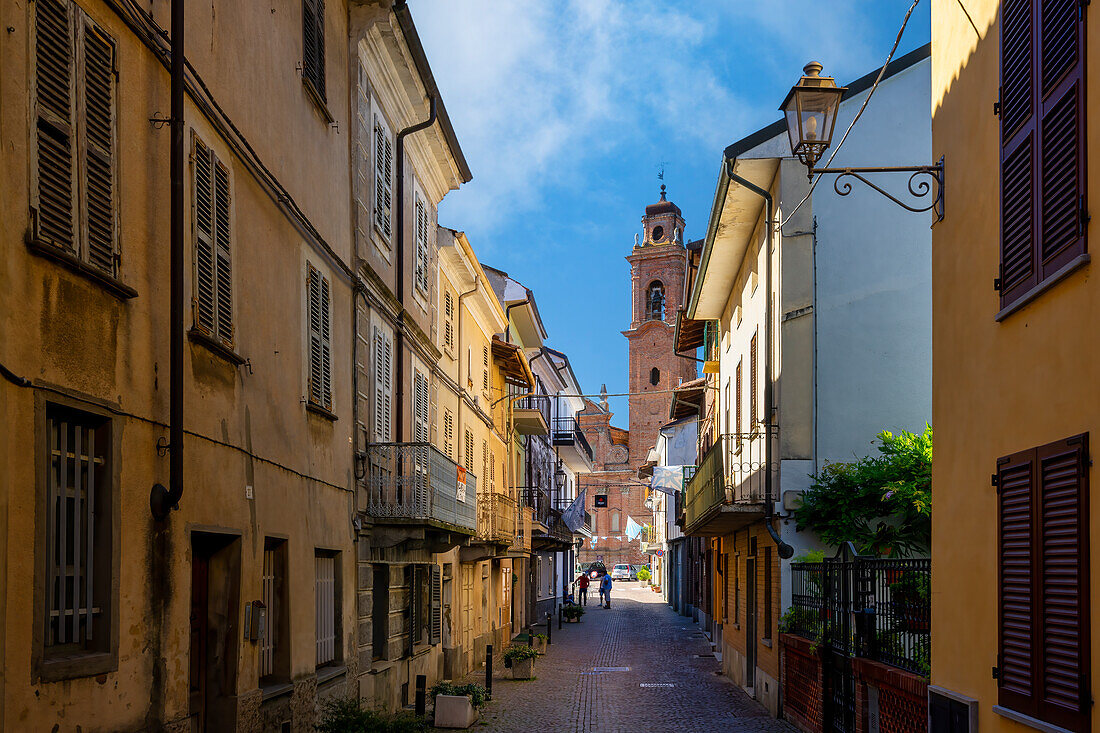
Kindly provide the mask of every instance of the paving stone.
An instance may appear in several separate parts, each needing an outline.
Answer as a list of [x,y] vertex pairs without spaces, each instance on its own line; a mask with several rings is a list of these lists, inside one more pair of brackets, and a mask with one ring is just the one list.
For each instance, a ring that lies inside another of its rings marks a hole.
[[[793,733],[794,727],[771,717],[767,711],[719,672],[721,666],[711,654],[709,642],[699,634],[698,627],[669,608],[658,595],[636,583],[616,583],[612,609],[606,610],[591,602],[581,624],[564,624],[560,631],[555,624],[548,653],[536,661],[535,681],[513,681],[498,659],[494,669],[493,698],[482,710],[482,720],[473,730],[493,732],[657,733],[664,730],[679,733],[773,733]],[[484,671],[469,676],[466,681],[484,683]]]

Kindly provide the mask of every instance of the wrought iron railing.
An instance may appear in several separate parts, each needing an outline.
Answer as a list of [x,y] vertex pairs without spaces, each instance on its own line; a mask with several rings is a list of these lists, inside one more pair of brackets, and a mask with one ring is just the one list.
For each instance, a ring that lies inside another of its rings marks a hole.
[[[748,503],[762,503],[766,501],[767,470],[766,435],[762,429],[755,432],[721,435],[706,453],[684,489],[684,517],[685,527],[690,527],[713,508],[721,504]],[[772,460],[771,468],[774,477],[776,462]]]
[[593,451],[583,432],[579,428],[577,420],[573,417],[557,417],[553,419],[552,436],[552,444],[556,446],[575,446],[586,454],[589,460],[593,460]]
[[547,426],[551,425],[551,399],[549,395],[527,395],[515,401],[514,407],[518,410],[536,410],[542,413],[544,419]]
[[552,501],[550,492],[543,487],[525,486],[518,489],[519,495],[524,506],[530,507],[533,511],[535,520],[543,523],[547,523],[550,517],[550,511],[552,507]]
[[458,465],[429,443],[371,444],[366,448],[366,472],[365,483],[367,513],[372,517],[433,520],[475,532],[477,528],[476,508],[477,504],[476,475],[465,472],[465,484],[458,483]]
[[928,675],[930,668],[930,560],[839,556],[822,562],[792,563],[792,605],[784,617],[784,630],[816,640],[832,652],[867,658],[922,675]]
[[477,534],[479,538],[493,543],[510,544],[514,541],[516,533],[517,517],[517,505],[515,499],[503,494],[485,492],[478,496],[478,511]]

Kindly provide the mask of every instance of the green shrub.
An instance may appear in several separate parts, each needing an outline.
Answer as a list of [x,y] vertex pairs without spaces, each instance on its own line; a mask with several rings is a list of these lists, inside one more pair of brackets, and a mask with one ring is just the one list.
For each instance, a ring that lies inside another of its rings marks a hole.
[[513,645],[506,649],[503,655],[504,659],[511,662],[520,661],[537,657],[538,653],[533,647],[525,645]]
[[314,727],[321,733],[422,733],[431,730],[425,721],[409,713],[389,714],[380,711],[363,708],[361,700],[351,697],[326,699],[322,702],[319,723]]
[[449,682],[441,682],[430,688],[429,697],[433,702],[437,695],[460,696],[468,696],[474,708],[478,708],[486,701],[488,693],[486,688],[475,683],[459,685]]
[[651,578],[651,574],[646,568],[642,568],[636,573],[638,580],[643,581],[647,581]]
[[566,604],[563,608],[562,613],[565,618],[578,618],[584,615],[585,611],[582,606],[575,604]]
[[549,637],[545,634],[539,633],[534,635],[534,639],[545,642]]

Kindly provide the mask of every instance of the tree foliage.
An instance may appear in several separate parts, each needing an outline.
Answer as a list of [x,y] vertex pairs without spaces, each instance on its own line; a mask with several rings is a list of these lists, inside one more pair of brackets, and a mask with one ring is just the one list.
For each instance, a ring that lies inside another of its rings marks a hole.
[[801,504],[793,513],[799,530],[812,530],[831,546],[851,541],[861,553],[903,556],[925,552],[931,547],[931,475],[933,431],[927,424],[922,434],[883,431],[877,437],[879,455],[864,457],[852,462],[829,462],[812,478],[813,483],[803,494]]

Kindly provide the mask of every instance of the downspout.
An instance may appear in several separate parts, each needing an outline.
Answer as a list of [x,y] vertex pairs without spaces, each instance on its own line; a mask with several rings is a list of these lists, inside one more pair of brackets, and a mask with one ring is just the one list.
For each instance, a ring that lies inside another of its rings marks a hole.
[[404,141],[407,136],[431,127],[437,120],[437,97],[433,93],[430,98],[430,110],[428,119],[399,131],[396,138],[397,179],[396,208],[396,297],[402,308],[398,318],[398,327],[395,331],[396,379],[397,392],[395,396],[397,435],[397,442],[404,442],[404,357],[404,259],[405,248],[404,231],[404,178]]
[[[457,337],[458,379],[460,391],[456,421],[456,432],[462,425],[462,416],[464,397],[468,395],[466,384],[462,380],[462,367],[464,356],[461,351],[462,341],[462,326],[463,322],[462,307],[464,299],[478,291],[480,279],[475,272],[474,283],[472,288],[459,294],[457,301]],[[456,435],[456,447],[464,443],[457,442],[462,438]],[[467,380],[471,376],[467,374]],[[456,449],[456,455],[460,452]]]
[[724,168],[728,177],[764,199],[766,207],[765,220],[766,227],[765,312],[765,360],[764,369],[766,378],[764,388],[765,442],[765,524],[767,531],[777,546],[777,554],[782,559],[788,559],[794,555],[794,548],[783,541],[773,525],[774,508],[773,481],[772,471],[773,437],[770,429],[773,424],[773,340],[772,287],[771,282],[774,218],[774,203],[770,192],[739,176],[733,170],[734,159],[726,158]]

